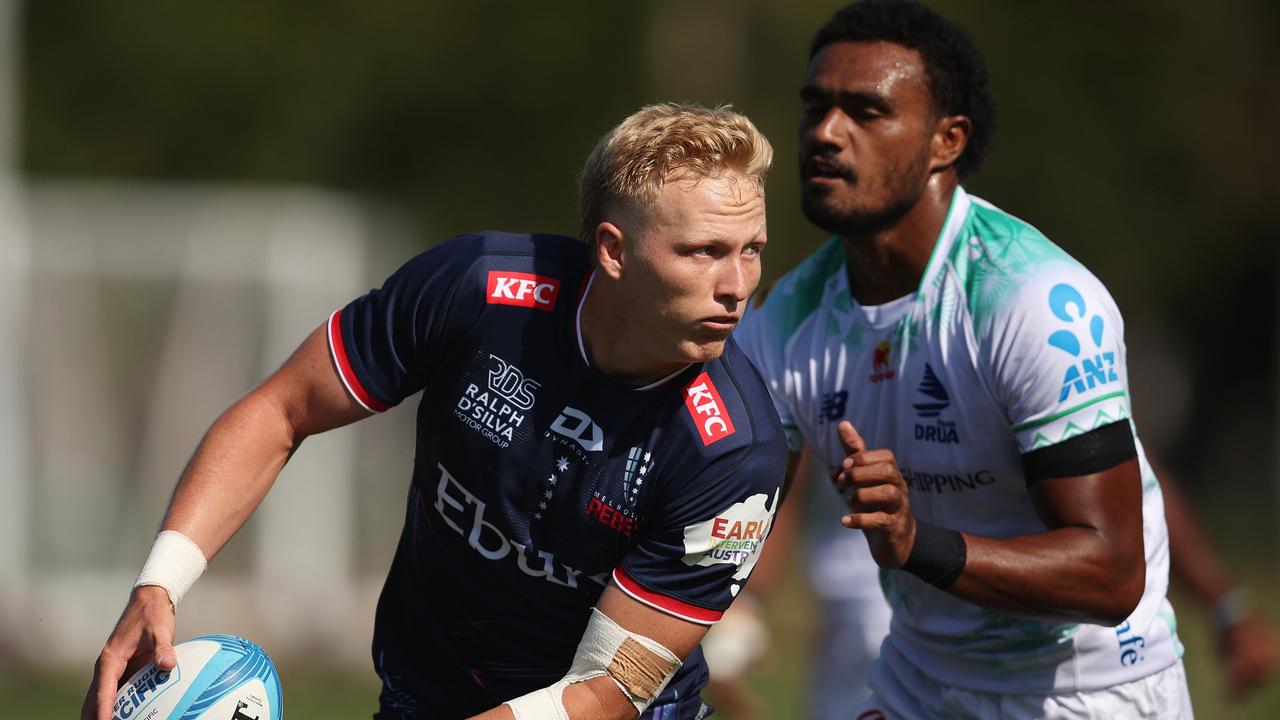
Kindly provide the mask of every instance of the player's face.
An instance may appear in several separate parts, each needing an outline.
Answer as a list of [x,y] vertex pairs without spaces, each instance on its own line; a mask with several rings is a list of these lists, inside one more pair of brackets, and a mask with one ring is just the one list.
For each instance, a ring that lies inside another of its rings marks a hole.
[[758,285],[761,271],[761,252],[766,242],[766,215],[763,193],[754,181],[728,171],[717,177],[694,179],[684,175],[666,181],[653,207],[645,212],[625,272],[626,293],[634,307],[633,320],[660,361],[671,363],[701,362],[718,358],[729,335],[741,318],[747,299]]
[[929,176],[931,140],[936,120],[923,62],[916,51],[888,42],[839,42],[828,45],[812,58],[801,96],[804,111],[798,128],[803,209],[810,222],[832,233],[850,235],[890,226],[920,199]]

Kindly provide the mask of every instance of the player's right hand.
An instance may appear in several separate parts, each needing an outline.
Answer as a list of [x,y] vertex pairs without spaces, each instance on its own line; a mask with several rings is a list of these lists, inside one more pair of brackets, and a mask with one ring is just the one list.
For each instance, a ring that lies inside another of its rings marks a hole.
[[127,605],[110,636],[95,665],[94,674],[82,707],[81,720],[111,720],[115,698],[122,679],[153,660],[162,670],[172,670],[176,665],[176,653],[172,644],[176,623],[173,607],[165,590],[157,586],[143,586],[134,589]]
[[846,420],[837,425],[837,435],[847,455],[833,480],[852,513],[843,517],[842,524],[847,528],[863,530],[873,558],[881,568],[900,569],[907,561],[915,539],[915,519],[910,507],[909,492],[892,451],[887,449],[870,449],[851,423]]

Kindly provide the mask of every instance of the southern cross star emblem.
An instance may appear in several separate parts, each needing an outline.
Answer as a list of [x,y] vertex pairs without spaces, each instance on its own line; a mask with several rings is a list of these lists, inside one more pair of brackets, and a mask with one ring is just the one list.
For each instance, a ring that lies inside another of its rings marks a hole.
[[648,471],[652,469],[653,463],[652,453],[640,447],[632,447],[629,452],[624,466],[623,479],[623,497],[629,503],[634,505],[638,498],[638,493]]
[[[552,488],[556,486],[560,478],[553,472],[548,475],[545,480],[546,489],[543,493],[544,500],[551,500],[553,496],[553,492]],[[557,458],[554,464],[557,472],[563,473],[569,469],[571,464],[566,457],[562,457]],[[544,501],[538,504],[539,510],[547,510],[548,506],[548,502]],[[533,516],[534,520],[539,520],[543,517],[541,512],[536,512]]]

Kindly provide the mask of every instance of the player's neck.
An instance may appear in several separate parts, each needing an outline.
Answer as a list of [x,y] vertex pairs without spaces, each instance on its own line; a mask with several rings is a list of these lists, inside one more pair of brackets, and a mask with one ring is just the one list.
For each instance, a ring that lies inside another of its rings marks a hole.
[[687,366],[688,362],[667,360],[652,355],[653,344],[647,333],[638,331],[631,319],[632,309],[616,292],[613,284],[597,273],[587,293],[582,300],[579,330],[587,362],[600,373],[613,380],[638,387],[648,385],[672,374]]
[[842,237],[851,292],[855,300],[862,305],[880,305],[910,294],[917,290],[947,216],[958,182],[953,172],[933,174],[920,198],[895,224],[863,234]]

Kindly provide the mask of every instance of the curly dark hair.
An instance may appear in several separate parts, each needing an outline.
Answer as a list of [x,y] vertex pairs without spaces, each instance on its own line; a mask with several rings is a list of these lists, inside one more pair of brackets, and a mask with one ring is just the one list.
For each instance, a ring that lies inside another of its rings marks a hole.
[[810,60],[826,45],[839,42],[889,42],[917,51],[923,60],[935,110],[940,115],[964,115],[970,119],[973,127],[964,151],[956,162],[957,173],[962,178],[978,170],[990,149],[995,127],[995,111],[984,61],[965,29],[916,0],[862,0],[845,6],[818,30],[811,44]]

